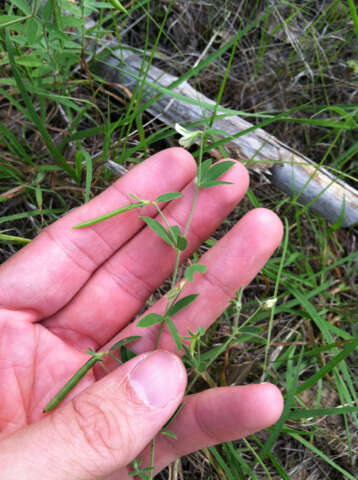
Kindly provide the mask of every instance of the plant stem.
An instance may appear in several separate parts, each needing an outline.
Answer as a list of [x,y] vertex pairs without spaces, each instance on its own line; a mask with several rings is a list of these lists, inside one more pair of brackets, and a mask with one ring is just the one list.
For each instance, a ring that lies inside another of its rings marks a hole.
[[206,135],[202,135],[202,140],[201,138],[200,146],[198,164],[198,170],[197,174],[196,179],[197,180],[196,185],[193,202],[191,208],[188,218],[184,233],[184,237],[186,237],[189,229],[195,207],[197,202],[198,194],[200,188],[201,176],[201,167],[203,155],[204,140],[205,142]]
[[[194,196],[188,218],[183,235],[186,239],[190,225],[193,215],[197,200],[200,187],[201,173],[201,167],[203,155],[203,147],[205,138],[204,134],[200,143],[199,159],[198,164],[197,180],[195,188]],[[180,262],[181,252],[179,249],[177,252],[174,269],[172,277],[171,285],[171,289],[174,289],[177,279],[177,275]],[[155,207],[159,213],[168,229],[170,234],[172,235],[170,227],[163,213],[155,201],[154,203]],[[154,349],[157,349],[159,344],[160,339],[164,326],[164,322],[162,322],[160,326]],[[165,317],[170,307],[176,300],[180,292],[172,301],[168,299],[164,313],[164,317]]]
[[[157,338],[156,339],[155,346],[154,344],[154,349],[155,351],[158,347],[161,335],[164,327],[165,321],[163,320],[160,325],[160,326]],[[167,306],[166,309],[167,311]]]
[[[206,371],[207,371],[209,367],[221,353],[223,353],[230,344],[232,340],[236,337],[238,332],[234,331],[227,340],[222,346],[213,358],[210,360],[206,366]],[[193,386],[196,382],[201,374],[202,373],[196,373],[196,375],[190,384],[191,385],[188,385],[186,390],[186,394],[191,390]]]
[[154,465],[155,447],[155,437],[154,437],[151,442],[151,452],[150,469],[150,475],[149,480],[153,480],[154,470]]

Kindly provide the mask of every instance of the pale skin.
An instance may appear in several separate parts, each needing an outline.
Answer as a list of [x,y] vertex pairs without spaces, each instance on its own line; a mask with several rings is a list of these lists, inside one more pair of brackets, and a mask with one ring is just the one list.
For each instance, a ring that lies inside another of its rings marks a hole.
[[[192,202],[196,167],[192,156],[183,149],[175,148],[160,152],[136,167],[93,200],[68,214],[40,233],[36,239],[0,267],[0,468],[2,480],[45,478],[49,480],[129,480],[130,462],[141,454],[148,465],[150,453],[149,443],[181,403],[186,387],[186,374],[169,333],[164,330],[157,351],[153,350],[158,328],[141,329],[131,322],[151,293],[169,276],[174,266],[175,252],[143,224],[137,213],[155,216],[153,206],[145,207],[141,212],[132,211],[85,229],[73,230],[72,226],[130,203],[127,194],[132,193],[144,199],[154,199],[164,192],[183,191],[183,196],[167,205],[165,213],[171,224],[184,224]],[[154,467],[159,471],[176,458],[201,448],[246,436],[271,425],[280,417],[283,405],[282,396],[276,386],[267,383],[212,389],[184,398],[184,407],[169,428],[178,439],[157,435]],[[275,214],[265,209],[256,209],[246,214],[223,239],[202,257],[201,262],[208,266],[207,273],[185,286],[183,294],[200,293],[198,299],[175,317],[177,328],[183,337],[200,326],[208,328],[226,307],[239,288],[247,285],[260,270],[279,245],[282,237],[282,224]],[[201,190],[188,237],[189,245],[184,254],[188,257],[215,230],[245,194],[248,186],[248,174],[243,165],[237,164],[220,179],[234,183]],[[139,356],[121,366],[112,361],[107,362],[107,372],[99,365],[82,380],[60,406],[48,414],[41,413],[46,404],[88,358],[85,349],[105,350],[118,340],[133,335],[143,336],[132,347]],[[151,312],[163,312],[165,299],[150,307]]]

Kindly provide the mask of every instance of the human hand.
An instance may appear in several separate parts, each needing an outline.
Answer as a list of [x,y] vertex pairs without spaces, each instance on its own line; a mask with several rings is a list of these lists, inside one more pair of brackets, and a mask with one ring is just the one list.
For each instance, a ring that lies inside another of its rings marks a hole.
[[[96,198],[62,218],[40,233],[37,238],[2,265],[0,269],[0,383],[0,468],[2,480],[27,479],[65,480],[130,479],[128,463],[140,454],[148,466],[150,451],[147,445],[171,416],[182,400],[186,385],[185,370],[177,356],[170,334],[164,330],[158,350],[153,351],[157,327],[142,329],[129,322],[140,310],[146,299],[171,273],[176,253],[146,226],[134,210],[85,229],[73,230],[72,226],[127,204],[129,192],[145,199],[153,199],[165,192],[182,190],[183,196],[169,204],[165,210],[166,217],[181,225],[187,217],[194,193],[195,162],[185,150],[175,148],[163,151],[140,164]],[[277,388],[269,384],[218,388],[185,397],[183,408],[169,427],[178,439],[157,435],[154,467],[159,471],[177,457],[207,446],[249,435],[274,423],[282,412],[282,398]],[[250,212],[221,240],[201,258],[208,271],[185,286],[183,294],[200,293],[196,301],[174,317],[181,336],[200,326],[208,328],[226,307],[239,288],[246,285],[258,273],[280,242],[283,227],[276,215],[264,208]],[[238,163],[221,178],[234,184],[201,189],[188,236],[189,245],[183,256],[189,256],[215,229],[244,195],[249,184],[246,168]],[[44,415],[42,409],[89,356],[82,352],[88,348],[105,350],[118,340],[133,335],[143,336],[131,347],[139,356],[119,367],[109,361],[107,374],[99,367],[88,373],[55,412]],[[165,300],[161,300],[147,311],[161,313]],[[152,217],[156,212],[149,205],[141,212]]]

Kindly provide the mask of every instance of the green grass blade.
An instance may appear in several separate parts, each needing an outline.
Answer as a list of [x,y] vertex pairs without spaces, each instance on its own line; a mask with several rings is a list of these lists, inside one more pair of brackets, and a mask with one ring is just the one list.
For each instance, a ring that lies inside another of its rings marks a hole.
[[347,2],[349,6],[353,22],[355,34],[358,41],[358,15],[356,5],[354,1],[355,0],[347,0]]
[[281,416],[274,426],[267,440],[262,448],[259,453],[261,459],[265,458],[270,451],[271,451],[273,446],[281,432],[290,414],[296,392],[296,387],[299,376],[301,370],[302,358],[304,349],[301,349],[299,358],[296,366],[293,366],[292,359],[287,362],[288,367],[287,370],[287,395],[286,393],[284,408]]
[[28,154],[25,149],[22,145],[13,134],[12,132],[3,125],[0,125],[0,133],[2,133],[3,137],[3,139],[6,139],[10,148],[8,149],[10,150],[12,146],[13,151],[23,160],[29,165],[34,166],[34,163],[31,158]]
[[343,406],[341,407],[336,407],[319,409],[303,410],[295,410],[290,413],[289,418],[291,420],[296,420],[305,419],[318,417],[322,417],[328,415],[337,415],[353,413],[358,413],[358,407]]
[[[30,211],[29,211],[1,217],[0,220],[0,224],[17,220],[29,217],[36,216],[41,216],[41,211],[38,209]],[[48,214],[62,214],[64,210],[60,209],[44,209],[42,212],[43,215]]]
[[21,243],[26,244],[31,242],[31,239],[29,239],[21,237],[9,235],[1,233],[0,234],[0,243]]
[[76,180],[76,176],[74,170],[69,166],[64,158],[53,142],[50,136],[38,115],[28,94],[18,69],[17,68],[14,56],[13,49],[10,39],[10,35],[9,30],[6,30],[5,37],[6,48],[8,53],[12,71],[18,87],[27,109],[27,115],[36,126],[42,137],[49,151],[54,159],[72,178]]
[[219,466],[226,475],[225,479],[230,480],[238,480],[233,475],[229,469],[221,455],[216,447],[209,447],[208,451],[212,454]]
[[304,438],[300,435],[292,432],[288,433],[295,439],[309,449],[318,456],[320,457],[328,464],[343,475],[346,480],[357,480],[357,477],[351,474],[347,471],[341,467],[330,458]]
[[299,394],[306,390],[315,384],[328,373],[337,365],[345,359],[349,355],[358,347],[358,339],[352,341],[347,343],[341,352],[333,358],[316,373],[303,383],[297,388],[296,394]]
[[86,170],[85,191],[85,202],[88,202],[90,198],[92,180],[93,170],[92,158],[91,157],[87,151],[83,151],[82,153],[83,153],[85,160],[86,166]]

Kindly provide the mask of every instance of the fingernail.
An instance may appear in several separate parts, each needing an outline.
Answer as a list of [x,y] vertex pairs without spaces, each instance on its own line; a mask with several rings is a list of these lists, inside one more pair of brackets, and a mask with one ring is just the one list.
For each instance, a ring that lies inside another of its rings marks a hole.
[[128,379],[129,383],[141,401],[146,405],[152,408],[162,408],[184,394],[185,385],[186,385],[184,368],[178,357],[166,351],[162,350],[153,353],[142,360],[137,365],[130,373]]

